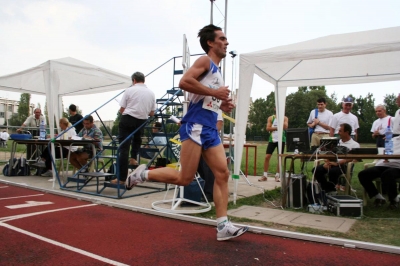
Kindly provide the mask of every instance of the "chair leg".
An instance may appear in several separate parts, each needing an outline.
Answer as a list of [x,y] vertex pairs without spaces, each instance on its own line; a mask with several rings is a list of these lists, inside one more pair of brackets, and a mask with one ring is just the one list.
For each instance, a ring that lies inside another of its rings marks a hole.
[[365,189],[363,189],[363,206],[367,206],[367,203],[368,197],[367,193]]

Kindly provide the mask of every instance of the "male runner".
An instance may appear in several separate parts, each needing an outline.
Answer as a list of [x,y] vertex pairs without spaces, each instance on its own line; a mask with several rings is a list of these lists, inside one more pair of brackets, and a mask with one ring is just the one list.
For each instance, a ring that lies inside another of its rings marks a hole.
[[201,29],[198,34],[202,48],[208,54],[197,59],[191,68],[185,73],[180,82],[179,87],[189,92],[190,103],[187,113],[182,120],[180,130],[180,137],[182,144],[180,157],[181,165],[181,171],[177,171],[171,168],[163,168],[147,171],[145,165],[141,165],[127,178],[125,186],[128,190],[140,183],[149,180],[185,186],[190,184],[194,178],[201,155],[214,173],[215,181],[213,193],[217,219],[217,240],[220,241],[238,237],[248,230],[248,227],[238,228],[232,225],[227,217],[229,171],[227,167],[225,152],[216,128],[218,108],[226,112],[230,112],[234,106],[230,97],[230,90],[225,86],[218,66],[220,62],[226,55],[228,43],[227,39],[221,28],[211,24]]

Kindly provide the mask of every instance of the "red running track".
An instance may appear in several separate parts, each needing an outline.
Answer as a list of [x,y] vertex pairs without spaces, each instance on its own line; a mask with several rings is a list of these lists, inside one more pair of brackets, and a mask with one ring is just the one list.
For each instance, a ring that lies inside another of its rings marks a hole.
[[[248,233],[234,240],[222,242],[216,241],[216,231],[213,227],[139,213],[90,203],[60,196],[46,194],[32,190],[0,184],[0,265],[165,265],[321,265],[397,265],[400,255],[361,250],[357,250],[317,243]],[[8,209],[15,205],[23,204],[28,201],[53,202],[47,205],[14,209]]]

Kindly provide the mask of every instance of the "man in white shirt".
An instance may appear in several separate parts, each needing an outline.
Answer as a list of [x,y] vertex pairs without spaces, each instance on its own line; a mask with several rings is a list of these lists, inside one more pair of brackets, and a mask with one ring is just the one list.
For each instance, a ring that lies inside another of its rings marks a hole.
[[339,129],[341,124],[345,123],[350,125],[352,129],[351,136],[356,142],[358,138],[357,134],[357,130],[359,126],[358,118],[350,112],[353,106],[354,100],[352,97],[348,96],[342,100],[342,111],[338,112],[339,113],[334,114],[329,124],[330,128],[330,136],[333,137],[338,134]]
[[[339,178],[341,174],[346,172],[347,163],[352,161],[352,159],[342,159],[337,162],[333,162],[329,160],[325,160],[325,163],[316,167],[316,168],[312,170],[313,173],[315,169],[315,178],[321,186],[321,188],[327,192],[335,191],[338,184]],[[344,146],[350,150],[356,148],[360,147],[359,143],[353,140],[350,135],[352,131],[351,125],[345,123],[340,125],[338,133],[340,137],[339,146]],[[329,177],[329,183],[325,176],[327,173]],[[340,188],[343,190],[345,188]]]
[[[393,137],[399,136],[400,134],[400,109],[398,109],[395,114],[394,118],[392,122],[393,122]],[[400,92],[398,96],[396,99],[396,103],[399,108],[400,108]]]
[[[119,158],[119,183],[124,184],[128,175],[128,161],[130,145],[132,142],[130,164],[137,165],[136,159],[139,152],[142,141],[141,137],[144,131],[144,127],[138,130],[147,120],[149,116],[153,116],[156,109],[155,94],[144,84],[145,80],[144,74],[140,72],[135,72],[132,77],[133,86],[126,89],[120,102],[120,106],[121,119],[119,125],[119,141],[120,145]],[[121,144],[132,132],[136,131],[131,140],[127,140],[122,144]],[[116,178],[110,182],[116,184],[118,183]]]
[[3,132],[0,133],[0,147],[7,147],[7,141],[9,137],[9,135],[6,129],[4,129]]
[[333,115],[333,114],[330,110],[326,109],[326,99],[322,97],[317,100],[318,113],[316,116],[316,111],[315,109],[310,112],[310,115],[307,122],[308,127],[313,128],[314,128],[314,132],[311,137],[311,146],[320,146],[320,142],[321,138],[325,137],[329,137],[330,131],[329,123]]
[[46,120],[44,116],[42,115],[41,110],[40,108],[36,108],[35,110],[34,108],[34,114],[28,117],[25,121],[17,131],[18,132],[22,132],[22,130],[25,126],[30,131],[33,136],[38,136],[39,134],[39,127],[42,122],[46,125]]
[[[391,120],[391,116],[388,116],[386,112],[386,107],[382,104],[380,104],[375,107],[375,112],[378,118],[379,119],[375,120],[371,128],[372,136],[372,138],[376,139],[376,147],[384,147],[384,142],[385,132],[389,123],[390,118]],[[393,127],[392,122],[391,124],[390,123],[392,129]]]

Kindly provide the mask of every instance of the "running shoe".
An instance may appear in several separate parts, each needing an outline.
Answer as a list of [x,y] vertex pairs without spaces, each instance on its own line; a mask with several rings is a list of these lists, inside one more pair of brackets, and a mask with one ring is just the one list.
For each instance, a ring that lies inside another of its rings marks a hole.
[[238,237],[247,231],[248,231],[249,228],[247,226],[240,228],[233,226],[230,221],[228,221],[223,229],[219,230],[217,228],[217,240],[220,241],[228,240],[234,238]]
[[38,168],[45,168],[46,166],[44,162],[43,161],[39,161],[41,162],[38,162],[31,165],[34,166]]
[[44,173],[40,175],[42,176],[45,177],[53,177],[53,175],[52,170],[49,170]]
[[144,182],[140,176],[143,171],[146,170],[146,166],[147,165],[143,164],[139,166],[127,177],[125,184],[126,189],[129,190],[130,190],[135,186],[140,183],[142,183]]

